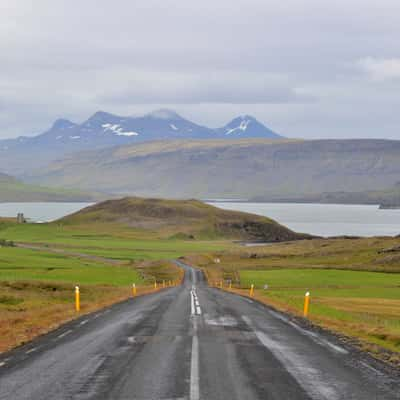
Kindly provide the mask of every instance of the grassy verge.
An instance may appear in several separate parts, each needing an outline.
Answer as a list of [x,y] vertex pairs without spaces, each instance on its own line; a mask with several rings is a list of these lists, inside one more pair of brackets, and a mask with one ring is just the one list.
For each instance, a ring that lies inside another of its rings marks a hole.
[[[189,257],[188,261],[203,267],[210,282],[224,282],[226,288],[228,281],[232,281],[234,290],[246,295],[251,284],[255,285],[255,294],[256,298],[281,310],[301,316],[305,291],[311,291],[311,306],[309,318],[313,322],[333,331],[361,340],[362,347],[379,356],[383,354],[393,362],[400,364],[400,238],[374,238],[372,239],[342,239],[314,240],[248,248],[233,248],[220,252]],[[384,353],[382,349],[389,350],[394,353]],[[268,284],[268,289],[263,288]]]
[[[0,282],[0,352],[8,350],[16,346],[23,344],[37,336],[43,334],[76,317],[126,299],[131,296],[130,288],[126,286],[98,285],[81,285],[81,310],[79,314],[74,311],[74,289],[71,284],[56,282],[28,281],[19,280],[19,281],[8,281]],[[155,292],[154,286],[140,285],[137,291],[137,295]]]
[[1,219],[0,224],[0,239],[16,242],[17,246],[22,243],[35,248],[0,246],[0,352],[21,344],[77,316],[74,310],[74,286],[79,285],[81,289],[81,313],[87,313],[130,297],[132,284],[136,284],[139,295],[154,290],[154,280],[162,287],[162,283],[179,282],[183,275],[182,270],[168,260],[190,253],[200,253],[206,251],[214,251],[222,246],[218,243],[161,239],[155,234],[108,224],[71,227],[61,227],[56,224],[17,224],[11,219]]
[[[394,351],[400,352],[400,274],[395,275],[387,273],[335,270],[288,270],[262,271],[240,271],[241,287],[248,288],[253,282],[259,295],[266,300],[287,308],[297,314],[302,313],[305,291],[311,291],[311,301],[310,318],[319,323],[352,336],[356,336]],[[269,284],[267,290],[263,289],[265,284]]]

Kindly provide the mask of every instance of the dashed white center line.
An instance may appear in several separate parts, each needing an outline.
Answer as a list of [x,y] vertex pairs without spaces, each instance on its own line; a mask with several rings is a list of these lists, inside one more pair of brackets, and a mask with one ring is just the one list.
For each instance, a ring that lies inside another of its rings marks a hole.
[[190,292],[191,304],[191,315],[201,315],[202,313],[199,301],[197,295],[195,286],[193,286]]
[[4,361],[2,362],[0,362],[0,367],[2,367],[6,365],[6,362]]
[[191,364],[190,379],[190,400],[200,400],[199,377],[199,346],[197,334],[197,321],[195,318],[193,321],[193,326],[194,334],[192,340]]
[[87,319],[82,321],[78,324],[81,326],[86,324],[89,320]]
[[191,302],[191,315],[194,315],[195,313],[195,307],[193,293],[191,290],[190,294]]

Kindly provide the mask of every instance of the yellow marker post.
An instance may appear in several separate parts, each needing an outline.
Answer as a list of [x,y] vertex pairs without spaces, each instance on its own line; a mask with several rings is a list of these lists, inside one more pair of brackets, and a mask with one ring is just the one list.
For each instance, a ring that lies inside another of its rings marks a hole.
[[220,284],[220,288],[223,288],[223,282],[221,279]]
[[306,319],[308,316],[309,309],[310,297],[310,292],[306,292],[305,297],[304,303],[304,307],[303,314]]
[[163,288],[167,287],[166,286],[165,280],[163,280]]
[[232,281],[230,281],[229,286],[230,291],[232,288]]
[[132,293],[133,297],[135,297],[137,293],[137,290],[136,285],[137,284],[133,283],[132,288]]
[[154,289],[157,289],[157,281],[155,281],[154,284]]
[[78,313],[80,310],[80,291],[79,286],[76,286],[75,289],[75,309]]
[[253,297],[254,295],[254,284],[251,284],[250,291],[250,297]]

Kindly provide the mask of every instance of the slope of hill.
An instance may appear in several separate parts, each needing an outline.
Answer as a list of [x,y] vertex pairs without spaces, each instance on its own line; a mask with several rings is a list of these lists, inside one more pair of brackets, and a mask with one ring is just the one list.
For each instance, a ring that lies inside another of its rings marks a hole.
[[393,187],[400,179],[400,141],[370,140],[327,140],[303,141],[287,140],[243,139],[233,140],[154,142],[84,153],[55,163],[30,177],[34,181],[92,190],[96,189],[115,193],[176,198],[232,198],[249,199],[257,197],[266,200],[288,200],[315,197],[323,193],[381,191]]
[[100,111],[81,124],[77,124],[64,119],[57,120],[49,130],[42,134],[34,137],[21,137],[14,139],[0,140],[0,169],[8,173],[19,174],[34,167],[40,167],[69,153],[115,146],[158,140],[187,139],[226,139],[259,137],[276,139],[281,137],[251,116],[238,117],[222,128],[214,129],[196,124],[184,118],[172,111],[161,109],[140,117],[123,117]]
[[59,189],[26,184],[23,183],[10,176],[0,173],[0,202],[24,202],[47,201],[59,202],[63,201],[67,202],[84,201],[94,201],[106,197],[99,194],[70,189]]
[[70,225],[100,223],[120,224],[138,229],[144,229],[158,232],[164,236],[196,239],[198,238],[205,239],[221,238],[243,240],[253,240],[271,242],[293,240],[308,238],[311,236],[296,233],[268,218],[241,212],[223,210],[196,200],[178,200],[148,199],[131,197],[114,200],[110,200],[88,207],[57,222]]

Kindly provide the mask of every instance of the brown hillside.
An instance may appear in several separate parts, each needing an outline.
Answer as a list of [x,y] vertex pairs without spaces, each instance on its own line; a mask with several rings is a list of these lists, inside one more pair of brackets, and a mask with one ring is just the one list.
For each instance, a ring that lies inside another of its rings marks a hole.
[[307,238],[309,236],[296,233],[268,218],[251,214],[220,209],[196,200],[178,200],[148,199],[132,197],[122,198],[123,199],[105,201],[89,207],[64,218],[60,222],[67,224],[112,223],[120,224],[134,228],[155,231],[159,232],[162,236],[174,237],[211,239],[212,238],[226,238],[240,240],[249,240],[275,242]]

